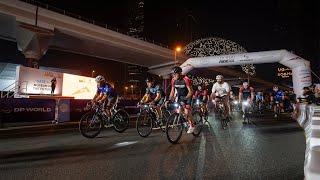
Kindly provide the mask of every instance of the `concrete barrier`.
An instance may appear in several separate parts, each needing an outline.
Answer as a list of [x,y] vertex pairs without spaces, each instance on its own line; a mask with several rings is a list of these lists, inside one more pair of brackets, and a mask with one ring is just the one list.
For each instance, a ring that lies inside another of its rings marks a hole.
[[305,130],[306,144],[305,158],[304,169],[305,179],[308,180],[319,180],[320,178],[320,106],[301,104],[298,106],[299,110],[297,121],[301,127]]

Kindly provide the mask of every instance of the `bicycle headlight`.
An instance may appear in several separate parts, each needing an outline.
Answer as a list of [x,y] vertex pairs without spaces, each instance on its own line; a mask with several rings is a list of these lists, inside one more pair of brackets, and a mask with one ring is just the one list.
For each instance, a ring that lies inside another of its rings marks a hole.
[[236,106],[239,102],[235,100],[234,102],[233,100],[233,102]]
[[176,109],[177,107],[178,109],[179,105],[178,103],[174,103],[173,105]]
[[200,104],[200,100],[198,98],[196,101],[197,106],[198,105]]
[[242,105],[247,106],[249,105],[249,102],[248,101],[244,101],[243,100]]
[[148,108],[148,105],[144,105],[144,108]]

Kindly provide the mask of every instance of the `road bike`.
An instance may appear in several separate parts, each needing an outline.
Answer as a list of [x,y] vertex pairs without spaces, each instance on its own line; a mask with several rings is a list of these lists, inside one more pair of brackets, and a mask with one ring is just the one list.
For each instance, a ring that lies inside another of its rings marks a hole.
[[106,128],[113,127],[114,130],[120,133],[124,132],[128,127],[129,125],[129,115],[125,110],[121,109],[117,109],[117,107],[116,106],[112,108],[111,109],[109,115],[106,111],[103,103],[97,104],[88,103],[86,109],[90,110],[82,116],[79,122],[79,130],[82,135],[87,138],[95,138],[100,133],[104,126]]
[[167,109],[162,106],[160,109],[162,110],[160,111],[162,112],[158,113],[155,106],[154,105],[146,104],[142,104],[144,105],[139,105],[140,107],[140,112],[138,117],[136,121],[136,127],[138,134],[142,137],[148,137],[151,133],[154,127],[155,128],[160,128],[164,133],[165,131],[167,119],[170,115],[170,113]]
[[[174,144],[178,143],[182,136],[182,134],[183,130],[187,131],[190,125],[184,114],[184,103],[180,102],[182,103],[173,103],[174,107],[173,112],[169,117],[167,121],[166,128],[166,132],[167,138],[170,143]],[[197,137],[201,133],[203,126],[203,122],[202,118],[199,113],[199,112],[196,111],[192,113],[195,129],[194,128],[193,136]]]

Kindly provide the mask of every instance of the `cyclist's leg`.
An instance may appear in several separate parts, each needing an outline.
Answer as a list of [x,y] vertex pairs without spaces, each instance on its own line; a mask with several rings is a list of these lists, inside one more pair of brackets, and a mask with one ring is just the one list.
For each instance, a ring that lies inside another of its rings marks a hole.
[[279,101],[280,112],[284,113],[282,112],[284,112],[284,105],[283,101]]
[[114,108],[114,107],[116,104],[118,100],[118,98],[116,97],[111,97],[109,98],[108,99],[108,100],[106,108],[108,115],[111,116],[111,109]]
[[231,117],[230,111],[231,112],[230,108],[231,110],[229,98],[228,96],[224,98],[224,100],[226,107],[225,105],[226,109],[226,117],[232,118]]
[[161,98],[158,104],[159,107],[160,117],[163,118],[163,114],[162,110],[161,110],[165,103],[165,98]]
[[194,123],[192,115],[191,99],[188,99],[184,101],[185,105],[184,103],[184,112],[187,117],[188,121],[191,125],[194,125]]

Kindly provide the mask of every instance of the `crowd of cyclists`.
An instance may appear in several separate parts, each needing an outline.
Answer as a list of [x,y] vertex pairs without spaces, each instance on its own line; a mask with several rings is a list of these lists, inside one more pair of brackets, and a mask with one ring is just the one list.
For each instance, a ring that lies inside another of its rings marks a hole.
[[[212,85],[211,92],[209,89],[210,84],[206,83],[199,85],[194,91],[191,79],[187,76],[182,74],[182,69],[178,65],[172,69],[171,76],[172,76],[170,93],[168,97],[166,96],[165,92],[160,85],[156,84],[154,79],[149,76],[146,80],[146,90],[144,95],[137,105],[148,104],[154,107],[157,112],[158,119],[163,117],[161,109],[163,107],[169,108],[173,102],[177,102],[183,106],[184,115],[188,123],[188,129],[187,133],[193,133],[195,128],[192,113],[194,105],[201,103],[204,110],[208,113],[210,104],[216,113],[217,103],[223,104],[224,108],[223,115],[229,122],[231,119],[231,111],[241,110],[244,118],[247,111],[251,112],[255,111],[262,114],[264,110],[268,109],[274,112],[274,117],[278,119],[279,113],[287,112],[291,112],[295,109],[296,98],[293,91],[284,91],[275,85],[273,87],[271,92],[262,91],[258,91],[246,81],[240,86],[238,96],[236,96],[231,87],[221,74],[216,76],[216,82]],[[103,76],[99,75],[95,79],[98,85],[97,92],[92,101],[92,103],[103,103],[107,114],[110,114],[110,110],[114,107],[118,99],[118,95],[114,89],[106,80]],[[305,98],[300,98],[300,102],[307,98],[307,101],[313,101],[315,98],[310,94],[310,90],[306,87],[304,91]]]

